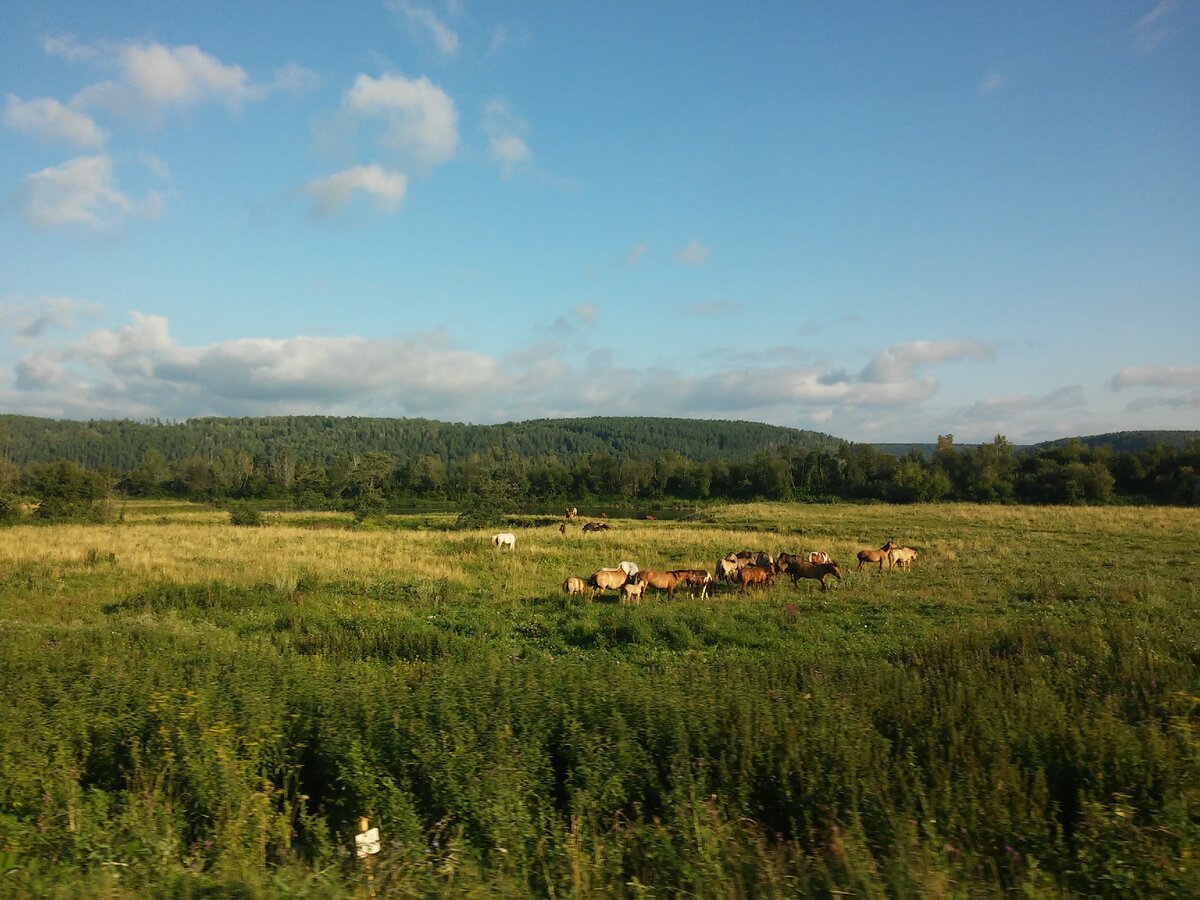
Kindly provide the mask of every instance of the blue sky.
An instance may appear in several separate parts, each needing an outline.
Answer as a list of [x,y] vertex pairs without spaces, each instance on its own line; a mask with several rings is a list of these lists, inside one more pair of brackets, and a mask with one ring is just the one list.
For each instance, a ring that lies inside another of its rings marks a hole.
[[857,440],[985,440],[1000,432],[1017,441],[1136,428],[1200,428],[1200,4],[1187,0],[1079,4],[553,3],[387,0],[351,4],[237,3],[4,3],[0,11],[0,410],[69,418],[315,413],[408,416],[479,422],[576,415],[658,415],[748,419],[821,430]]

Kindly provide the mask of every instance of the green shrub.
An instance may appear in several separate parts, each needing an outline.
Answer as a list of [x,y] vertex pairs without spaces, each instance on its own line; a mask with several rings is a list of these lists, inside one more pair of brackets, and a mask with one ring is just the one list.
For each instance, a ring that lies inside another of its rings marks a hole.
[[0,493],[0,525],[13,523],[19,520],[24,514],[22,497],[12,493]]
[[230,524],[240,526],[260,526],[264,523],[261,512],[251,504],[243,501],[229,504]]

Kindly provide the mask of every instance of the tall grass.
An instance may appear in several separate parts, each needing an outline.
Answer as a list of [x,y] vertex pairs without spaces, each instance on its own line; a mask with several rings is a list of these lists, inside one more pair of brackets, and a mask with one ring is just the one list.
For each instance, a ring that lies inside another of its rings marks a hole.
[[[1193,553],[1200,519],[1190,510],[754,506],[715,508],[699,522],[621,523],[607,536],[560,535],[548,526],[520,530],[516,554],[496,554],[483,532],[299,528],[282,518],[264,529],[235,529],[222,517],[163,507],[144,520],[132,506],[125,525],[8,529],[0,540],[0,873],[0,892],[20,895],[273,894],[354,895],[366,875],[347,853],[358,816],[369,816],[385,838],[372,874],[379,892],[580,895],[690,892],[705,895],[1174,894],[1196,894],[1200,631]],[[739,548],[828,549],[844,564],[844,580],[823,595],[810,583],[746,595],[724,588],[707,600],[653,597],[637,608],[562,596],[561,579],[630,558],[647,567],[710,566],[720,553]],[[853,552],[893,537],[922,551],[911,573],[853,572]]]

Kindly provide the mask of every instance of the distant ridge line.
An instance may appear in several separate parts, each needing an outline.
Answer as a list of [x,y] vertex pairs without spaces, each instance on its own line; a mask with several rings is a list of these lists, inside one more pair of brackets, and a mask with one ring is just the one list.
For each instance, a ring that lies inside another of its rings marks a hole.
[[[191,456],[211,457],[225,451],[245,452],[268,459],[328,461],[339,456],[376,452],[412,457],[433,454],[448,460],[467,459],[473,454],[509,453],[532,458],[556,456],[567,462],[601,452],[619,458],[648,457],[673,451],[693,461],[748,459],[759,453],[785,447],[835,451],[849,441],[826,433],[744,420],[670,417],[602,416],[533,419],[481,425],[420,418],[306,415],[229,417],[205,416],[178,421],[113,419],[71,420],[0,414],[0,455],[18,464],[70,460],[89,467],[133,468],[151,448],[173,463]],[[1138,452],[1160,444],[1179,450],[1200,437],[1196,430],[1133,430],[1057,439],[1014,447],[1019,453],[1054,447],[1076,440],[1091,448],[1107,446],[1118,452]],[[855,442],[901,458],[916,449],[929,459],[936,448],[936,442]],[[961,448],[978,446],[978,442],[955,442]]]

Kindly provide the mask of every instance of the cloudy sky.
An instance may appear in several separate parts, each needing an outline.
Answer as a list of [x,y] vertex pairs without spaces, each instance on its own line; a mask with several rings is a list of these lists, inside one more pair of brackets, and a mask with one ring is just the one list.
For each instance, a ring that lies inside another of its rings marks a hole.
[[366,0],[360,3],[0,2],[0,411],[69,418],[331,413],[492,422],[550,416],[651,415],[747,419],[815,429],[858,440],[988,439],[1000,432],[1017,441],[1136,428],[1200,428],[1200,4],[1189,0],[1125,0],[1084,4],[585,2],[523,3],[474,0]]

